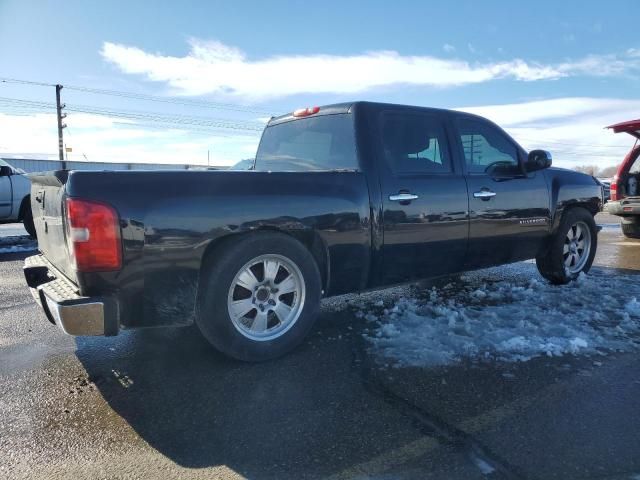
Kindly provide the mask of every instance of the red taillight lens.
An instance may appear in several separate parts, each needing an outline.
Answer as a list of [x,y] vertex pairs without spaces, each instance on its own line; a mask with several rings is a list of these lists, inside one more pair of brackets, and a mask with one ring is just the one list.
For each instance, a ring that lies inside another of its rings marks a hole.
[[73,198],[67,198],[66,203],[67,241],[71,258],[76,270],[82,272],[119,270],[122,265],[121,244],[118,214],[112,207],[101,203]]
[[612,180],[611,184],[610,185],[610,200],[614,201],[619,200],[618,197],[618,176],[616,175]]

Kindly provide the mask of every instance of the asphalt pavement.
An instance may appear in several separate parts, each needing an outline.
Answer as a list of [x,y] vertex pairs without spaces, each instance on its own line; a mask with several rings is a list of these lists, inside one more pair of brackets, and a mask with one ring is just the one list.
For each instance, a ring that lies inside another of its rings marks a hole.
[[[610,352],[604,357],[569,355],[512,363],[461,363],[438,367],[391,368],[378,362],[362,335],[370,325],[356,312],[363,299],[374,297],[388,301],[429,286],[425,284],[327,300],[313,333],[301,347],[283,358],[262,364],[246,364],[227,359],[211,349],[194,327],[130,331],[113,338],[71,338],[49,324],[33,302],[20,272],[26,252],[0,255],[0,478],[197,478],[464,479],[640,479],[640,385],[639,352]],[[595,270],[640,272],[640,242],[623,238],[615,217],[598,216],[602,225]],[[507,266],[490,274],[509,276]]]

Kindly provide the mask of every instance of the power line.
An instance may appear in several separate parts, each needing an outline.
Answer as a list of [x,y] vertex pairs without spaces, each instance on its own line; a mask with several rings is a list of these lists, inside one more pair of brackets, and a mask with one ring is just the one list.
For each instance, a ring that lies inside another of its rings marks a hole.
[[[70,85],[64,85],[64,89],[94,94],[113,96],[132,99],[196,107],[218,109],[249,113],[263,114],[271,116],[272,112],[243,105],[226,103],[220,103],[203,100],[201,100],[173,97],[168,97],[146,94],[122,91]],[[27,85],[52,87],[54,84],[17,79],[0,77],[0,82]]]
[[[143,121],[187,127],[211,127],[253,132],[257,133],[263,131],[264,125],[257,122],[224,119],[219,118],[164,114],[155,112],[142,111],[120,110],[85,105],[67,104],[65,109],[70,112],[90,114],[136,121]],[[36,101],[4,97],[0,97],[0,104],[13,108],[41,110],[56,109],[56,104],[50,102]]]
[[153,120],[168,123],[174,123],[187,125],[208,126],[217,126],[227,128],[257,131],[261,131],[265,125],[255,122],[232,120],[217,118],[177,115],[170,115],[153,112],[122,110],[115,110],[106,108],[81,105],[69,104],[66,108],[70,111],[123,118],[149,120]]
[[56,84],[45,83],[32,81],[22,80],[18,79],[6,78],[0,77],[0,82],[3,83],[8,83],[23,84],[30,85],[43,86],[54,87]]

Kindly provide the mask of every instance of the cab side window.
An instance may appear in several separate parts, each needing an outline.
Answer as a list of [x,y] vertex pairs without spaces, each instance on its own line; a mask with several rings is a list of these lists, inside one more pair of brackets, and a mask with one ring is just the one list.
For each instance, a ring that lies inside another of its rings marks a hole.
[[445,132],[439,119],[433,115],[414,113],[387,112],[382,115],[382,140],[385,160],[392,171],[398,174],[412,173],[416,174],[443,173],[448,173],[452,171],[450,158],[446,142]]
[[509,170],[516,171],[519,167],[517,147],[500,131],[487,123],[470,118],[459,118],[457,123],[468,173],[477,174],[486,173],[492,169]]

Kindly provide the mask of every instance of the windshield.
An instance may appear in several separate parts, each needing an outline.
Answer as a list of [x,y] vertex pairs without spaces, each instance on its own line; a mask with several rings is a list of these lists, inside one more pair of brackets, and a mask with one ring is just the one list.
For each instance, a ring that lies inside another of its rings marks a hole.
[[254,159],[245,159],[240,161],[229,167],[228,166],[228,170],[251,170],[253,166],[254,162]]
[[11,168],[15,174],[24,174],[27,173],[23,170],[19,168],[17,168],[12,165],[1,159],[0,160],[0,166],[7,166]]
[[258,149],[255,169],[263,171],[289,171],[356,170],[358,167],[354,135],[353,118],[351,114],[340,114],[306,118],[275,125],[266,128]]

